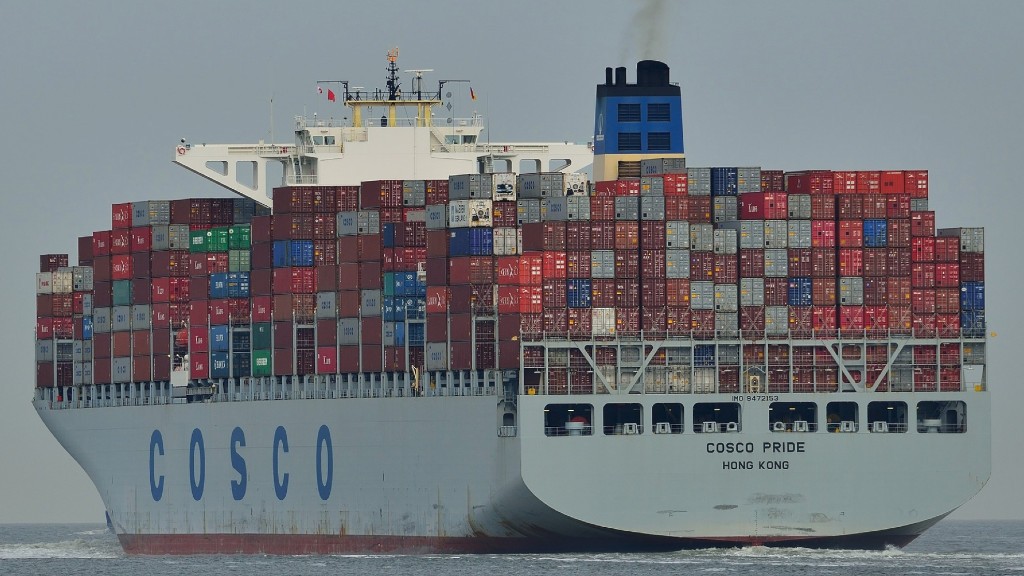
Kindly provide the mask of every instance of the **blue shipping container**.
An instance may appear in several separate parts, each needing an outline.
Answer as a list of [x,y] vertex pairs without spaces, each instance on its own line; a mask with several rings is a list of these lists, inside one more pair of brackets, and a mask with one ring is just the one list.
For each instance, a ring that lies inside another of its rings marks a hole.
[[395,245],[395,223],[385,223],[381,225],[382,245],[385,248],[393,248]]
[[250,294],[250,283],[249,272],[232,272],[227,274],[226,291],[228,298],[249,298]]
[[210,357],[210,374],[211,378],[228,378],[230,374],[227,352],[211,352]]
[[218,299],[228,298],[228,273],[215,273],[210,275],[209,290],[209,298]]
[[426,301],[425,297],[408,297],[404,299],[404,311],[406,319],[425,319],[425,314]]
[[395,346],[401,347],[405,346],[406,337],[405,330],[405,324],[402,322],[395,322],[394,336]]
[[876,247],[887,247],[887,222],[883,219],[865,219],[863,226],[863,243],[865,247],[875,248]]
[[471,228],[456,228],[450,229],[449,240],[449,256],[480,256],[493,254],[493,229],[484,227],[475,227]]
[[736,167],[722,167],[714,168],[711,168],[711,195],[716,196],[726,195],[735,197],[738,193],[738,171]]
[[571,279],[567,281],[567,304],[569,308],[586,308],[591,306],[591,279]]
[[796,306],[812,306],[812,278],[789,278],[787,296],[789,305]]
[[985,336],[986,324],[984,310],[974,310],[961,312],[961,332],[964,337],[973,338],[981,338]]
[[312,240],[290,240],[290,266],[314,266],[314,248]]
[[93,320],[91,316],[84,316],[82,320],[83,322],[83,340],[91,340],[93,332]]
[[973,281],[971,282],[964,282],[961,287],[960,302],[961,310],[966,311],[985,310],[985,297],[984,282]]
[[715,349],[715,345],[695,345],[694,350],[694,366],[699,367],[714,367],[716,358]]
[[408,341],[410,346],[423,346],[425,341],[424,324],[420,323],[408,324]]
[[288,240],[278,240],[273,242],[273,257],[272,259],[273,267],[278,268],[290,266],[290,244]]
[[230,328],[226,325],[215,325],[210,327],[210,351],[223,351],[225,352],[229,350],[229,340],[228,333]]

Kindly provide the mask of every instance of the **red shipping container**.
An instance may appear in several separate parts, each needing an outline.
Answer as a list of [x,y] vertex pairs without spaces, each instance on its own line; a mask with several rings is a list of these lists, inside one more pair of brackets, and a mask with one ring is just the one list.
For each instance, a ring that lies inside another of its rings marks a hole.
[[566,248],[569,250],[583,250],[587,251],[591,250],[592,224],[588,221],[571,221],[566,223]]
[[166,303],[158,303],[151,306],[151,320],[154,330],[169,328],[170,326],[170,304]]
[[209,332],[208,328],[194,325],[189,328],[189,343],[190,353],[194,354],[198,352],[207,352],[209,349]]
[[904,172],[904,191],[913,198],[928,198],[928,170],[909,170]]
[[857,192],[860,194],[877,193],[881,192],[881,172],[877,171],[857,171]]
[[936,259],[936,240],[943,240],[933,237],[913,237],[911,241],[911,258],[912,262],[934,262]]
[[426,298],[426,311],[428,314],[443,313],[447,311],[448,306],[449,288],[438,286],[428,286]]
[[903,171],[883,171],[881,174],[881,191],[886,194],[899,194],[904,192],[905,186],[905,179],[906,177]]
[[960,310],[960,293],[958,288],[938,288],[935,290],[936,312],[939,314],[959,314]]
[[130,255],[125,254],[111,255],[111,278],[114,280],[128,280],[132,278],[132,260]]
[[558,308],[565,308],[567,305],[567,290],[566,283],[561,280],[551,280],[545,279],[543,283],[543,288],[544,300],[543,304],[545,309]]
[[615,244],[614,246],[616,250],[634,250],[638,248],[639,242],[639,227],[637,222],[629,221],[617,221],[615,224]]
[[672,307],[689,307],[690,303],[690,281],[687,279],[668,279],[665,281],[666,295],[666,305]]
[[[597,308],[602,307],[615,307],[616,282],[612,279],[593,279],[591,282],[591,306]],[[689,294],[689,284],[686,280],[686,297],[688,302]]]
[[634,308],[638,308],[640,304],[639,282],[634,280],[617,280],[615,286],[615,305],[617,309]]
[[960,283],[959,264],[954,262],[942,262],[934,265],[934,278],[935,286],[940,288],[953,287],[958,287]]
[[131,254],[131,259],[132,263],[131,267],[132,271],[132,277],[136,279],[150,279],[151,277],[150,271],[151,257],[151,252],[139,252]]
[[195,379],[206,379],[210,377],[210,370],[208,354],[205,352],[198,353],[194,352],[190,354],[190,378]]
[[689,220],[689,198],[685,196],[665,196],[665,221],[680,220]]
[[116,332],[111,335],[112,346],[111,349],[111,355],[114,357],[126,358],[131,356],[131,332]]
[[[812,248],[790,248],[788,251],[788,269],[789,277],[812,277],[813,273]],[[763,273],[750,275],[742,274],[743,277],[759,277],[763,275]]]
[[914,336],[920,338],[933,338],[937,336],[937,327],[936,316],[933,314],[912,314],[912,327]]
[[960,338],[960,314],[936,314],[935,318],[936,330],[938,337],[943,338]]
[[766,192],[781,192],[785,190],[784,171],[780,170],[761,170],[761,191]]
[[909,219],[911,214],[910,196],[906,194],[885,195],[886,205],[886,213],[885,217],[889,219]]
[[520,286],[519,291],[519,312],[523,314],[537,314],[544,311],[545,292],[543,286]]
[[812,304],[816,307],[835,306],[836,302],[836,282],[835,278],[814,278],[812,281]]
[[763,335],[765,328],[765,311],[763,306],[741,306],[739,312],[739,319],[740,329],[744,334],[744,336],[758,336]]
[[663,306],[658,307],[644,308],[640,317],[641,328],[645,333],[645,337],[649,339],[663,339],[667,328],[667,309]]
[[780,278],[764,278],[764,302],[765,306],[786,306],[788,303],[788,278],[782,277]]
[[130,249],[131,252],[149,252],[152,248],[152,241],[151,228],[147,226],[145,227],[136,227],[131,229],[130,236],[130,240],[131,244]]
[[131,236],[129,230],[114,230],[110,232],[110,254],[129,254],[131,251]]
[[885,306],[888,302],[888,278],[884,277],[877,277],[865,276],[863,284],[864,304],[870,306]]
[[742,194],[738,195],[739,220],[757,220],[776,219],[783,220],[788,218],[788,196],[781,192],[759,192]]
[[911,290],[911,311],[916,315],[923,314],[934,315],[936,311],[936,293],[934,288],[915,288]]
[[229,272],[229,261],[227,253],[210,253],[206,255],[207,262],[206,271],[208,274],[223,273]]
[[426,180],[426,204],[431,205],[446,204],[449,198],[448,180]]
[[711,196],[688,196],[688,220],[692,223],[711,223]]
[[911,284],[909,276],[899,277],[890,276],[887,281],[888,285],[887,303],[890,305],[911,306]]
[[[764,253],[763,249],[739,249],[739,272],[741,277],[746,278],[759,278],[764,276]],[[792,263],[789,270],[792,276],[800,276],[792,272]],[[790,252],[792,255],[792,248]]]
[[690,313],[691,325],[690,325],[692,336],[699,339],[710,339],[715,337],[715,312],[712,310],[691,310]]
[[664,220],[655,220],[651,221],[642,221],[639,226],[640,242],[644,247],[651,249],[664,249],[666,246],[666,225]]
[[543,327],[545,332],[549,334],[565,334],[568,330],[568,309],[563,308],[545,308],[543,314]]
[[863,252],[861,248],[840,248],[838,256],[838,268],[839,276],[846,277],[856,277],[864,275]]
[[857,171],[835,171],[833,174],[833,194],[857,194]]
[[969,282],[984,281],[984,253],[971,253],[963,252],[960,256],[960,276],[962,282]]
[[911,236],[935,236],[935,211],[921,211],[911,213]]
[[518,369],[520,366],[520,343],[516,341],[501,340],[498,345],[498,351],[497,368],[502,369]]
[[905,248],[911,246],[911,221],[908,219],[891,219],[887,221],[887,247]]
[[936,285],[936,271],[935,264],[931,263],[913,262],[911,270],[911,285],[915,288],[934,288]]
[[863,208],[864,202],[863,195],[857,194],[836,196],[837,217],[842,220],[858,220],[864,218],[864,213]]
[[638,278],[640,274],[640,258],[638,252],[634,250],[616,250],[614,254],[614,270],[616,279],[623,279]]
[[152,303],[152,279],[146,278],[136,278],[131,281],[132,300],[132,304],[148,304]]
[[723,254],[714,254],[714,282],[721,284],[736,284],[739,280],[739,271],[737,255]]
[[520,256],[500,256],[495,258],[495,281],[501,285],[518,285],[520,280]]
[[641,330],[640,313],[639,308],[624,308],[620,307],[616,309],[616,332],[620,335],[625,335],[636,334]]
[[912,329],[912,314],[909,306],[888,306],[888,323],[890,332],[896,334],[910,334]]
[[205,300],[193,300],[190,302],[189,325],[192,326],[209,325],[209,303]]
[[811,218],[817,220],[835,220],[836,216],[836,196],[830,195],[814,195],[810,197],[811,203]]
[[600,181],[594,183],[594,190],[595,196],[639,196],[640,192],[640,184],[639,180],[613,180],[611,181]]
[[149,330],[137,330],[131,332],[132,346],[132,353],[136,356],[147,356],[151,354],[151,336]]
[[691,250],[690,253],[690,277],[691,281],[711,281],[714,279],[715,267],[715,256],[712,252]]
[[565,279],[567,271],[566,266],[566,256],[565,252],[559,251],[547,251],[543,253],[543,277],[545,280],[550,279]]
[[824,248],[835,247],[836,243],[836,225],[835,221],[827,220],[812,220],[812,247],[817,248]]
[[590,221],[613,221],[615,218],[615,201],[613,196],[594,196],[590,198]]
[[106,256],[111,254],[110,247],[110,231],[97,231],[93,233],[92,240],[92,254],[94,259],[98,256]]
[[816,305],[811,307],[813,327],[816,335],[820,337],[827,337],[837,329],[837,316],[835,306],[820,306]]
[[644,280],[641,292],[641,305],[646,309],[657,308],[661,308],[667,305],[667,300],[666,287],[663,280]]
[[862,216],[866,219],[883,219],[887,218],[887,208],[888,196],[877,194],[868,194],[863,196],[863,205]]
[[338,356],[337,348],[334,346],[321,346],[317,348],[316,372],[319,374],[331,374],[338,373],[338,368],[337,364]]
[[864,319],[864,328],[874,334],[883,334],[888,330],[889,324],[889,315],[888,308],[883,305],[881,306],[864,306],[863,321]]
[[471,342],[453,342],[449,349],[449,368],[452,370],[468,370],[472,368],[474,358],[474,354]]
[[567,322],[568,330],[571,337],[585,337],[585,339],[590,339],[592,331],[592,313],[590,308],[568,308]]
[[497,302],[497,306],[499,314],[514,314],[520,312],[520,287],[516,286],[498,286]]
[[289,349],[275,349],[273,353],[273,359],[272,366],[274,374],[278,376],[286,375],[290,375],[295,371],[293,370],[294,364],[293,351],[290,347]]
[[53,337],[59,339],[70,339],[74,337],[74,325],[73,318],[69,317],[60,317],[52,319],[53,329]]
[[665,174],[659,177],[663,180],[663,192],[666,197],[673,197],[684,196],[688,194],[688,174],[684,173],[676,174]]
[[934,239],[935,243],[935,258],[936,262],[948,263],[959,262],[960,258],[960,252],[959,239],[956,237],[940,237]]
[[833,172],[825,170],[816,170],[812,171],[789,173],[785,174],[786,184],[786,191],[791,194],[833,194],[834,189]]
[[905,276],[909,277],[912,272],[912,263],[910,250],[905,248],[890,248],[887,252],[887,267],[890,277],[897,276],[901,277]]
[[839,328],[844,334],[857,333],[862,333],[865,329],[865,306],[839,306]]
[[520,258],[519,269],[519,284],[523,286],[539,286],[544,278],[544,253],[526,253]]
[[863,220],[840,220],[838,228],[838,243],[840,247],[847,248],[859,248],[863,246]]
[[118,203],[112,205],[112,227],[116,229],[127,229],[132,227],[132,208],[131,203]]
[[590,278],[591,274],[591,253],[589,250],[585,251],[574,250],[567,253],[566,257],[567,271],[567,278],[578,279]]
[[668,334],[676,336],[689,334],[692,328],[691,323],[691,312],[688,306],[682,307],[668,307],[666,310],[666,330]]
[[888,274],[888,250],[885,248],[865,248],[862,250],[863,256],[863,271],[865,277],[886,277]]
[[41,318],[37,318],[36,333],[36,338],[39,340],[48,340],[53,339],[53,317],[43,317]]

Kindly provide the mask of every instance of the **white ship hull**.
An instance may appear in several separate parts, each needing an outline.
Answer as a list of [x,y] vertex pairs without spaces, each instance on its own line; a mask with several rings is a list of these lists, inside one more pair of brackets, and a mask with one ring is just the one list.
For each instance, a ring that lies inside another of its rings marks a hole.
[[[983,392],[947,394],[886,394],[886,400],[903,400],[911,407],[921,400],[962,400],[969,407],[970,423],[962,434],[919,433],[912,424],[906,433],[871,434],[863,421],[857,433],[771,433],[766,403],[753,396],[743,403],[744,424],[741,432],[624,435],[546,436],[543,407],[552,401],[603,404],[614,396],[519,396],[520,425],[513,436],[499,436],[501,414],[496,396],[372,398],[219,402],[129,407],[54,409],[40,399],[35,404],[44,423],[93,480],[125,549],[135,553],[300,553],[670,549],[719,545],[752,544],[873,548],[905,544],[976,494],[990,476],[989,394]],[[849,395],[786,394],[785,401],[850,401]],[[647,395],[634,403],[680,402],[679,395]],[[729,394],[682,398],[682,403],[735,400]]]

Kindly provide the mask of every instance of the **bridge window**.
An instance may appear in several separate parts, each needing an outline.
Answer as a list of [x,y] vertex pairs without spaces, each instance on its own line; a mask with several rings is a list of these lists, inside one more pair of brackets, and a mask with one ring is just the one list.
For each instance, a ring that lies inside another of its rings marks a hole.
[[696,403],[693,408],[693,431],[699,433],[732,432],[739,432],[741,428],[740,407],[738,403],[722,403]]
[[657,434],[678,434],[683,432],[683,406],[679,403],[657,403],[653,405],[652,416],[653,432]]
[[327,145],[336,145],[336,141],[335,136],[333,136],[329,135],[324,137],[324,144]]
[[639,103],[620,103],[618,106],[618,122],[637,122],[641,121],[641,108]]
[[670,121],[670,106],[666,103],[649,103],[647,107],[647,117],[649,122],[666,122]]
[[593,412],[593,406],[589,404],[550,404],[545,407],[544,414],[545,421],[544,426],[545,436],[579,436],[592,434]]
[[876,401],[868,403],[868,421],[869,431],[873,433],[903,433],[907,431],[907,406],[905,402],[891,401]]
[[650,132],[648,135],[648,151],[667,151],[671,149],[671,141],[670,134],[666,132]]
[[314,136],[312,137],[314,145],[323,145],[324,143],[324,138],[321,136]]
[[769,429],[774,432],[817,432],[817,405],[812,402],[773,402],[769,408]]
[[854,402],[829,402],[826,409],[827,429],[830,432],[854,432],[858,431],[858,405]]
[[618,136],[619,151],[641,151],[641,136],[639,132],[620,132]]
[[924,401],[917,404],[917,432],[922,433],[964,433],[966,428],[966,407],[964,402],[956,401]]
[[641,404],[635,403],[609,403],[604,406],[603,413],[603,430],[605,435],[630,435],[641,434],[643,430],[642,417],[643,412]]

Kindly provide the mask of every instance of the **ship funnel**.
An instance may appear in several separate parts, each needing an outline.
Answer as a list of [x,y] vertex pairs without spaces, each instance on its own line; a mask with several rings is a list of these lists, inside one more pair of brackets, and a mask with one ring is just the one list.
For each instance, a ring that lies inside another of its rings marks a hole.
[[637,63],[637,85],[641,87],[648,87],[669,86],[669,67],[663,62],[651,60],[644,60]]
[[626,86],[627,82],[626,77],[626,67],[617,67],[615,70],[615,86]]
[[605,84],[609,86],[613,85],[613,68],[609,67],[606,67],[606,77]]

